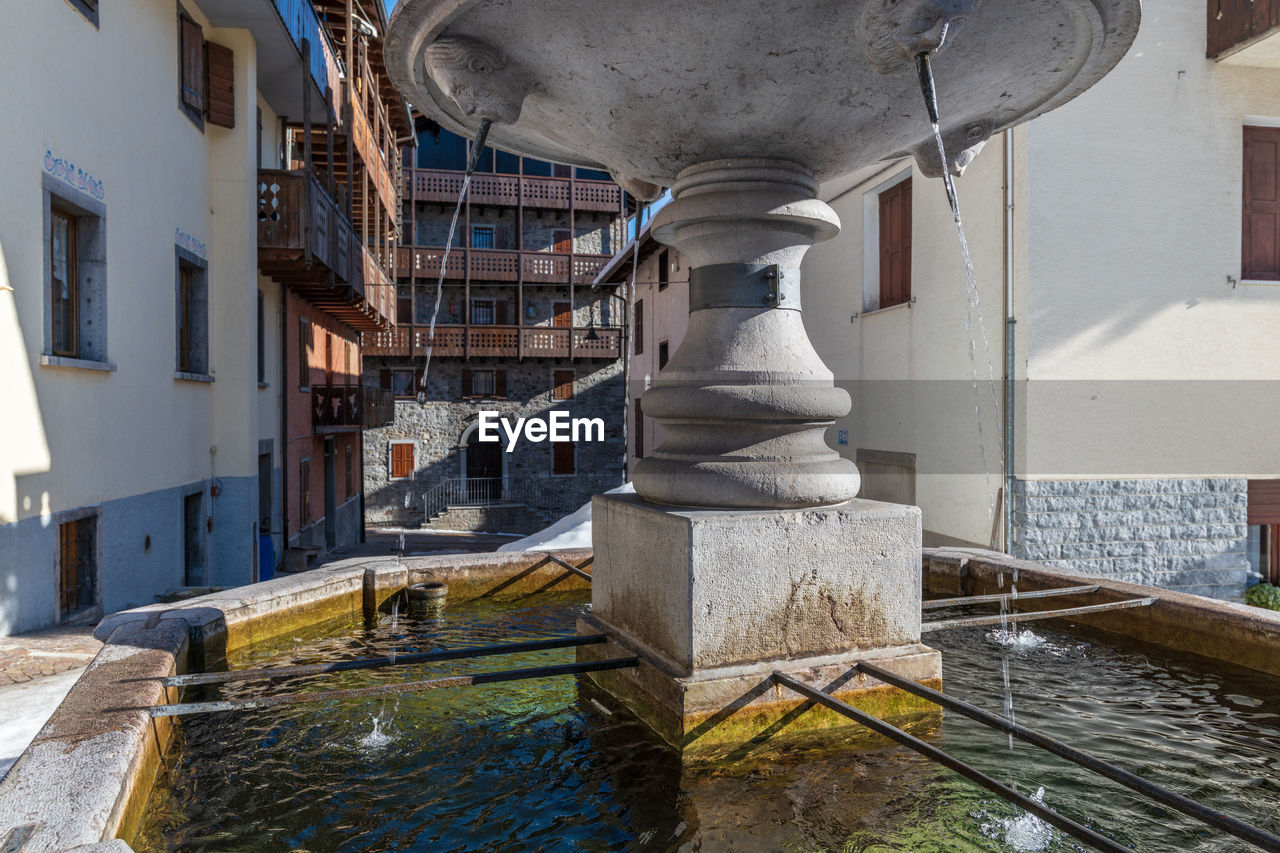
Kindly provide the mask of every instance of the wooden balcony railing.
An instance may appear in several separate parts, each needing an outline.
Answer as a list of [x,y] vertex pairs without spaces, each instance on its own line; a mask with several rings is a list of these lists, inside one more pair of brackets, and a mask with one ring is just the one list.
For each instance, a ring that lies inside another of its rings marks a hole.
[[[471,203],[500,206],[517,206],[521,204],[521,181],[523,181],[523,205],[532,208],[568,210],[571,206],[583,211],[616,213],[620,211],[622,189],[612,182],[582,179],[521,177],[516,175],[476,173],[472,177],[469,192]],[[463,174],[456,171],[425,169],[404,169],[403,176],[406,195],[417,201],[455,205],[462,187]]]
[[1208,58],[1216,59],[1238,47],[1280,29],[1280,0],[1207,0],[1207,28],[1206,53]]
[[258,261],[261,272],[282,282],[304,298],[360,331],[371,331],[392,323],[394,316],[394,285],[374,255],[364,246],[351,223],[314,175],[301,171],[259,170],[258,239]]
[[343,89],[351,110],[349,130],[357,152],[368,171],[369,178],[375,189],[377,195],[385,209],[394,215],[397,211],[398,205],[395,182],[389,161],[380,147],[374,125],[371,121],[360,98],[351,96],[352,85],[346,84]]
[[[455,248],[450,251],[445,272],[445,280],[461,281],[469,274],[471,281],[494,282],[522,282],[537,284],[565,284],[570,282],[570,271],[572,266],[572,283],[589,285],[611,257],[606,255],[573,255],[542,252],[521,252],[506,250],[468,249]],[[399,248],[397,255],[397,273],[399,277],[432,281],[438,278],[443,248]]]
[[394,422],[394,399],[390,390],[360,385],[336,385],[313,385],[311,390],[313,428],[329,428],[333,431],[373,428],[389,425]]
[[[622,331],[620,327],[573,328],[545,326],[436,325],[432,357],[559,358],[594,358],[614,360],[622,355]],[[361,343],[363,354],[369,356],[419,357],[426,354],[429,339],[427,326],[401,326],[391,330],[363,334]]]

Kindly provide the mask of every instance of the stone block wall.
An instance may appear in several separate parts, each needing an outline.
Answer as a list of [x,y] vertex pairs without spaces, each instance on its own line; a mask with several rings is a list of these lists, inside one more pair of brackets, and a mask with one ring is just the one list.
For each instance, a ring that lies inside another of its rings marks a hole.
[[[513,424],[518,417],[547,417],[551,410],[563,410],[577,418],[602,418],[606,427],[604,442],[578,442],[574,476],[552,475],[552,443],[523,441],[505,458],[507,479],[531,479],[558,496],[567,508],[576,509],[593,495],[618,486],[623,482],[623,400],[621,361],[529,359],[474,359],[439,358],[432,361],[426,377],[426,404],[410,399],[397,399],[395,424],[365,432],[364,474],[366,521],[371,524],[410,524],[423,521],[423,495],[445,479],[461,478],[466,433],[478,422],[479,410],[497,410]],[[461,398],[462,369],[506,371],[506,398]],[[415,472],[411,478],[390,479],[391,443],[410,440],[414,445]],[[422,369],[422,360],[365,357],[365,383],[378,385],[381,369]],[[575,370],[575,397],[569,401],[551,399],[556,370]]]
[[1250,578],[1246,552],[1246,480],[1239,478],[1172,478],[1166,479],[1014,481],[1012,555],[1073,571],[1221,598],[1239,598]]

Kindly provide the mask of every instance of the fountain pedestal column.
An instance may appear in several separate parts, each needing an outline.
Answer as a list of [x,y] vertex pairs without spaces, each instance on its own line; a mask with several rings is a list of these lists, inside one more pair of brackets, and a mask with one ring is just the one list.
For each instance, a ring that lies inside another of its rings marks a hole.
[[[838,217],[816,197],[817,183],[802,167],[778,159],[721,160],[685,169],[672,187],[674,199],[655,219],[656,238],[678,249],[690,265],[690,320],[685,339],[643,399],[644,410],[664,426],[666,441],[634,470],[636,496],[597,496],[593,503],[593,609],[582,630],[608,632],[615,647],[581,647],[583,660],[618,654],[618,646],[642,658],[641,667],[591,675],[688,756],[710,757],[734,750],[804,702],[769,678],[779,669],[885,717],[926,709],[908,694],[867,680],[850,668],[859,660],[872,661],[927,684],[940,682],[940,656],[920,643],[920,514],[918,508],[853,499],[859,488],[857,469],[825,445],[824,432],[849,409],[849,399],[813,350],[802,323],[799,266],[810,245],[838,233]],[[848,722],[813,708],[786,723],[788,731]]]

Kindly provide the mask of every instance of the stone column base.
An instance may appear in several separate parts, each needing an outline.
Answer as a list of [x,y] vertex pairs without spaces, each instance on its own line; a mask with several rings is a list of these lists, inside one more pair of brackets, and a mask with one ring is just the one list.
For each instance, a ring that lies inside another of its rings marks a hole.
[[724,510],[661,506],[632,495],[594,497],[592,613],[580,621],[581,632],[608,634],[611,643],[578,649],[579,661],[635,654],[642,662],[638,668],[597,673],[590,676],[693,761],[722,759],[759,736],[859,726],[773,683],[772,673],[779,670],[885,718],[936,711],[935,706],[858,674],[852,666],[863,659],[935,687],[941,683],[941,655],[920,643],[921,529],[919,508],[861,500],[803,509]]
[[577,661],[584,662],[629,655],[641,658],[637,668],[587,674],[596,685],[620,701],[678,751],[686,764],[728,763],[801,748],[848,747],[850,739],[876,737],[850,719],[815,704],[773,681],[774,670],[833,693],[836,697],[875,716],[898,725],[941,720],[938,706],[855,671],[854,664],[863,660],[936,689],[941,689],[941,653],[921,644],[861,651],[851,654],[703,670],[691,676],[678,676],[660,659],[601,620],[586,615],[579,620],[578,633],[607,633],[612,639],[605,644],[577,647]]

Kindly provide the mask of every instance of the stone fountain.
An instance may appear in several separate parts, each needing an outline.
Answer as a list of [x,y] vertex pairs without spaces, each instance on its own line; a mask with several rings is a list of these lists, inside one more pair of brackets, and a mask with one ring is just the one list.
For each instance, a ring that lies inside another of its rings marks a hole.
[[[593,608],[582,629],[603,632],[643,660],[639,669],[598,674],[597,681],[690,755],[777,725],[801,701],[770,680],[778,669],[883,715],[912,709],[911,697],[852,672],[851,663],[865,659],[925,683],[941,682],[941,656],[920,643],[920,510],[859,499],[856,466],[826,446],[825,432],[851,405],[808,341],[802,319],[801,259],[811,244],[837,235],[839,218],[817,195],[819,182],[886,159],[913,156],[925,175],[959,174],[992,134],[1055,108],[1084,91],[1118,63],[1138,31],[1139,0],[821,0],[786,5],[758,0],[718,3],[683,0],[399,0],[385,41],[388,71],[410,103],[444,126],[467,137],[490,121],[490,144],[532,157],[608,171],[632,194],[648,200],[670,186],[673,200],[654,219],[653,234],[689,259],[690,320],[684,342],[643,397],[643,410],[664,426],[666,441],[634,470],[635,496],[595,498]],[[938,81],[947,164],[938,152],[916,75],[916,56],[929,53]],[[789,726],[822,725],[822,715],[810,713],[787,720]],[[583,656],[607,656],[618,651],[584,646]]]

